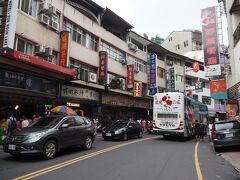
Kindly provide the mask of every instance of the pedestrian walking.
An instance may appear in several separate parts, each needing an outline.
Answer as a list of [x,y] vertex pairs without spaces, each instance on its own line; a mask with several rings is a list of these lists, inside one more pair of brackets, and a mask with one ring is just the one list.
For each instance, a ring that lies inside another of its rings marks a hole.
[[200,141],[204,141],[205,128],[205,124],[202,122],[200,122]]
[[199,122],[197,121],[199,120],[195,120],[195,123],[194,128],[196,140],[199,141],[200,140],[200,136],[201,130],[200,131],[201,127],[201,126]]
[[14,114],[10,114],[9,118],[7,120],[7,134],[11,133],[13,130],[17,129],[17,125],[16,118],[12,115]]
[[22,122],[22,128],[24,128],[28,126],[30,124],[28,120],[23,116],[22,119],[23,119]]

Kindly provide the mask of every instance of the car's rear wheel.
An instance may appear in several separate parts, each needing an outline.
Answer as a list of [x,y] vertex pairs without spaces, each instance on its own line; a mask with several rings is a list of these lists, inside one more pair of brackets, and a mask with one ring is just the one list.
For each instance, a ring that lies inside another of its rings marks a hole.
[[57,145],[55,141],[53,140],[48,140],[45,144],[43,150],[43,158],[46,159],[51,159],[55,157],[57,150]]
[[128,140],[128,136],[125,132],[122,137],[123,142],[124,141],[127,141]]
[[142,138],[143,136],[143,132],[141,130],[138,135],[138,138]]
[[92,137],[88,135],[85,140],[84,145],[83,143],[83,148],[86,150],[88,150],[92,148],[92,144],[93,142]]

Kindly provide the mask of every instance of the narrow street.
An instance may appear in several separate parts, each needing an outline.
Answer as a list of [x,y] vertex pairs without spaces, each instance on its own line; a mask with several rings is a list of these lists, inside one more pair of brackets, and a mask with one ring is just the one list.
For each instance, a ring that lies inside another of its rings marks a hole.
[[[67,179],[95,180],[93,179],[104,180],[128,180],[130,179],[137,180],[194,180],[199,179],[199,175],[196,169],[196,164],[194,150],[196,144],[196,140],[166,140],[157,136],[146,135],[141,139],[134,139],[127,141],[103,141],[101,137],[97,137],[96,141],[92,150],[88,151],[84,151],[78,148],[68,149],[59,153],[55,159],[47,161],[34,157],[13,158],[8,154],[0,152],[0,163],[5,165],[0,167],[0,176],[2,180],[9,179],[60,179],[64,180]],[[199,162],[200,172],[204,180],[235,180],[239,179],[236,170],[220,156],[216,155],[210,143],[206,140],[199,144],[197,153]]]

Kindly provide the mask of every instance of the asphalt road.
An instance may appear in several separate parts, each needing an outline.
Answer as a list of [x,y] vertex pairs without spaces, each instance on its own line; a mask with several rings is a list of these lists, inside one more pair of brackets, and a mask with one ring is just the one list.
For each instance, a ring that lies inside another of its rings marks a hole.
[[[196,165],[196,161],[194,158],[196,155],[195,151],[196,140],[190,140],[185,141],[181,140],[165,140],[158,137],[153,140],[152,136],[147,135],[139,141],[135,139],[124,142],[120,141],[104,141],[98,137],[92,150],[88,151],[84,151],[78,148],[69,149],[61,152],[55,159],[47,161],[32,157],[14,158],[6,153],[0,152],[0,180],[22,177],[22,179],[40,179],[44,180],[48,179],[69,180],[79,179],[84,180],[171,180],[235,180],[240,179],[237,175],[236,171],[222,157],[215,154],[209,142],[201,142],[198,147],[197,155],[200,169],[197,172]],[[202,179],[199,175],[200,172]]]

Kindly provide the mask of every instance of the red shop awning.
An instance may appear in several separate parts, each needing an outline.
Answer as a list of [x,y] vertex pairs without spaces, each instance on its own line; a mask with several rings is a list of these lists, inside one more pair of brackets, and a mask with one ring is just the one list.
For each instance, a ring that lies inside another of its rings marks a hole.
[[13,60],[28,64],[39,68],[57,73],[66,75],[70,77],[74,77],[75,73],[75,69],[70,69],[57,65],[51,63],[43,59],[33,56],[28,55],[19,51],[7,48],[8,49],[2,49],[0,53],[0,56],[2,56],[10,58]]

